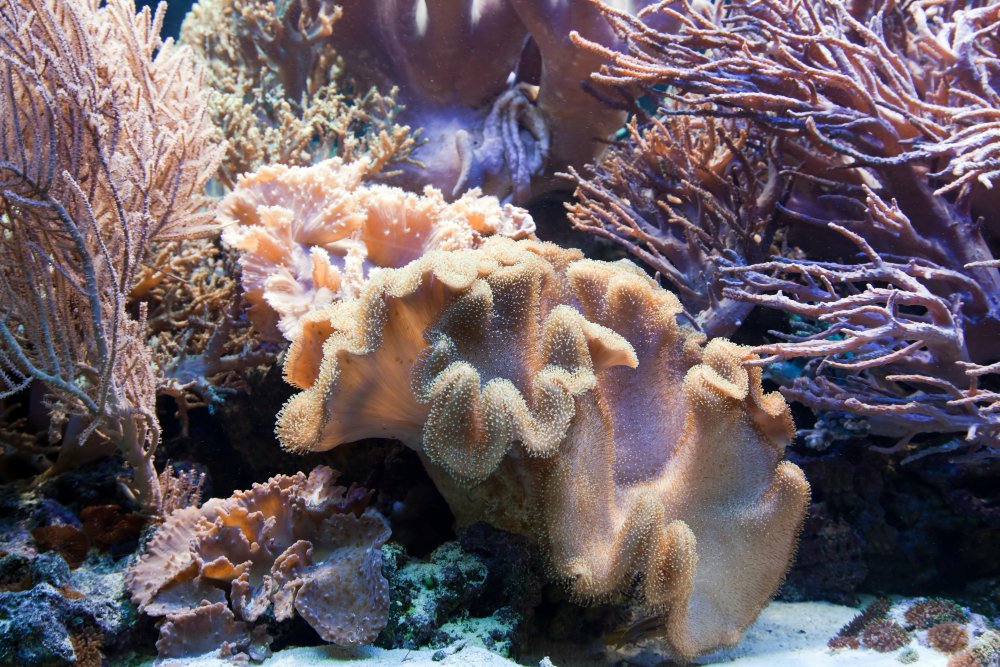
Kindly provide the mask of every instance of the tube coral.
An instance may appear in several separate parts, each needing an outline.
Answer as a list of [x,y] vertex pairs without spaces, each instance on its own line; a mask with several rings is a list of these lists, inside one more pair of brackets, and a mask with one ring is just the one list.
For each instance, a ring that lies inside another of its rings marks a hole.
[[0,396],[10,396],[35,379],[46,387],[52,409],[52,436],[74,446],[96,434],[115,444],[134,471],[133,491],[154,512],[161,502],[152,457],[160,436],[155,410],[157,372],[145,343],[145,307],[128,308],[128,297],[152,241],[204,236],[214,230],[202,192],[222,156],[205,113],[201,73],[188,50],[158,37],[164,12],[136,11],[129,0],[62,2],[55,0],[4,0],[0,5],[0,310]]
[[472,191],[450,204],[438,190],[428,187],[421,196],[391,187],[363,183],[370,170],[366,159],[347,163],[335,158],[310,167],[267,166],[240,178],[234,191],[219,204],[219,218],[226,227],[222,240],[241,253],[242,282],[254,326],[267,337],[294,340],[299,334],[301,317],[338,299],[355,297],[374,267],[399,267],[433,249],[449,250],[479,246],[491,233],[517,238],[533,236],[534,224],[528,212]]
[[[608,60],[594,80],[627,93],[639,91],[663,102],[655,117],[596,169],[594,179],[578,179],[581,200],[571,211],[577,225],[621,241],[675,284],[701,323],[734,329],[757,304],[812,320],[812,329],[757,348],[763,362],[811,356],[801,376],[782,391],[818,410],[841,410],[866,416],[873,432],[898,438],[895,449],[913,457],[962,447],[973,456],[995,457],[998,433],[996,379],[1000,350],[1000,267],[996,258],[998,231],[994,190],[1000,98],[995,73],[1000,51],[1000,10],[995,3],[784,1],[659,2],[638,18],[598,2],[627,48],[618,52],[576,35],[575,42]],[[713,141],[720,149],[687,162],[658,126],[695,129],[695,145]],[[658,29],[665,17],[673,19],[674,31]],[[706,285],[707,301],[691,286]]]
[[461,523],[484,519],[500,527],[531,536],[544,548],[555,572],[582,598],[620,596],[637,583],[647,609],[667,615],[662,632],[678,655],[687,658],[736,641],[776,589],[788,565],[808,499],[808,486],[799,468],[780,459],[794,432],[788,408],[780,395],[762,393],[759,369],[744,366],[754,355],[722,338],[711,342],[677,323],[679,302],[631,264],[590,261],[554,245],[492,237],[478,249],[430,253],[403,268],[375,273],[358,298],[307,315],[285,363],[286,379],[303,390],[280,411],[277,432],[283,445],[296,451],[323,450],[366,437],[392,437],[417,450]]

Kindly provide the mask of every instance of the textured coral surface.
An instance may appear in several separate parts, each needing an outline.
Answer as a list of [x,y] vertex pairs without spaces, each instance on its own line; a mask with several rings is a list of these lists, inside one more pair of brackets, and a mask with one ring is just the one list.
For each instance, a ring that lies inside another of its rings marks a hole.
[[242,281],[254,325],[264,334],[274,337],[278,332],[291,341],[299,334],[301,316],[337,299],[355,297],[373,267],[400,267],[431,249],[448,250],[478,246],[491,233],[518,238],[533,237],[534,224],[528,212],[471,191],[452,203],[447,203],[438,189],[426,188],[422,196],[396,188],[362,183],[372,167],[367,159],[349,163],[333,159],[308,167],[267,166],[239,178],[235,189],[219,205],[219,217],[227,226],[222,239],[241,253]]
[[322,465],[307,475],[280,475],[228,499],[213,499],[200,508],[181,509],[171,514],[148,545],[144,556],[129,572],[127,581],[134,601],[148,615],[168,617],[157,646],[162,656],[196,655],[207,650],[202,641],[188,646],[195,627],[216,634],[211,649],[227,642],[237,647],[250,639],[249,626],[271,608],[277,621],[289,618],[297,611],[325,640],[345,645],[370,643],[385,624],[388,610],[388,585],[382,574],[379,548],[389,537],[389,528],[375,510],[365,509],[368,495],[334,485],[337,473]]
[[759,370],[742,366],[750,353],[720,338],[703,347],[703,337],[677,324],[678,301],[628,262],[606,263],[582,259],[579,253],[543,243],[492,238],[477,250],[432,253],[400,270],[385,270],[373,276],[359,298],[309,315],[285,365],[286,379],[306,390],[289,401],[279,416],[277,431],[284,446],[301,451],[323,449],[367,437],[393,437],[418,450],[461,523],[483,518],[498,526],[532,536],[544,547],[554,572],[584,598],[612,597],[628,590],[638,572],[645,606],[668,614],[663,632],[677,653],[688,657],[735,641],[773,593],[785,572],[808,500],[808,486],[799,468],[780,459],[794,431],[787,405],[779,395],[762,393]]

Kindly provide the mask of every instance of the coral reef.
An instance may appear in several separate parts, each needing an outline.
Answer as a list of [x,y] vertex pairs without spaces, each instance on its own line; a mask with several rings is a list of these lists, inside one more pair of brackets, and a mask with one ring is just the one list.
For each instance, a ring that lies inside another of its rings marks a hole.
[[377,643],[388,648],[445,648],[459,641],[482,646],[509,658],[524,630],[525,617],[540,600],[541,580],[536,572],[523,537],[510,535],[480,522],[459,532],[459,540],[441,545],[423,561],[406,557],[400,549],[390,546],[383,549],[386,558],[383,570],[389,580],[391,601],[388,622]]
[[935,625],[928,629],[927,640],[932,647],[944,653],[956,653],[966,648],[969,638],[969,633],[961,624],[953,622],[948,622]]
[[904,613],[904,617],[908,626],[912,626],[919,629],[928,629],[939,624],[962,623],[968,622],[970,616],[962,607],[952,601],[939,598],[931,598],[918,601],[909,606]]
[[[1000,367],[1000,0],[169,0],[7,0],[0,0],[0,666],[341,660],[581,664],[702,662],[727,645],[753,660],[947,662],[952,667],[1000,664]],[[190,8],[177,43],[165,22]]]
[[[778,252],[782,227],[774,211],[789,189],[773,155],[774,145],[753,138],[745,123],[707,117],[667,116],[652,119],[642,128],[634,118],[628,126],[629,139],[612,146],[587,180],[572,168],[569,174],[577,183],[576,199],[567,205],[569,219],[575,228],[612,240],[655,269],[678,295],[690,320],[709,336],[731,336],[748,316],[754,304],[724,296],[724,268],[761,261]],[[675,106],[665,104],[665,110],[676,111]]]
[[977,639],[971,647],[951,657],[948,662],[948,667],[994,667],[1000,663],[1000,633],[991,630],[984,633]]
[[240,175],[271,164],[307,165],[337,156],[347,161],[368,157],[371,174],[406,159],[415,144],[409,128],[395,123],[398,108],[394,90],[386,86],[383,94],[373,88],[365,90],[345,68],[334,49],[331,35],[343,30],[336,25],[343,11],[331,0],[293,0],[275,3],[262,0],[201,0],[193,5],[183,24],[180,42],[191,45],[208,70],[207,84],[212,91],[208,113],[229,147],[217,177],[225,187],[232,188]]
[[797,467],[780,459],[793,431],[787,406],[778,395],[762,393],[759,370],[743,368],[752,357],[741,347],[718,338],[702,348],[703,337],[678,325],[679,302],[629,263],[599,263],[553,245],[493,237],[478,249],[430,253],[399,270],[384,270],[372,276],[359,298],[308,315],[284,365],[286,380],[306,390],[289,401],[279,415],[277,431],[283,445],[297,451],[320,450],[367,437],[394,437],[418,451],[461,524],[483,518],[498,527],[530,536],[544,547],[556,575],[566,578],[575,594],[588,598],[612,597],[630,588],[634,574],[641,575],[643,602],[650,608],[670,611],[663,631],[674,650],[687,657],[733,642],[773,593],[786,569],[808,500],[808,485]]
[[241,296],[237,252],[221,246],[218,239],[199,239],[154,244],[129,296],[131,301],[144,303],[147,307],[148,346],[161,373],[157,389],[158,396],[170,396],[175,402],[183,431],[188,429],[190,411],[201,407],[218,408],[225,398],[247,390],[247,373],[253,368],[274,364],[278,349],[263,342],[255,333],[246,314],[247,307]]
[[[974,662],[962,663],[972,659],[971,649],[965,650],[972,638],[976,638],[974,644],[981,647],[994,632],[989,620],[964,608],[952,601],[940,598],[925,598],[895,602],[882,596],[871,603],[829,640],[828,645],[833,650],[868,648],[884,653],[894,652],[915,640],[942,653],[955,654],[948,664],[979,664]],[[897,657],[903,661],[903,653]]]
[[157,372],[144,342],[146,309],[128,312],[128,295],[152,241],[204,236],[213,229],[202,192],[222,156],[205,113],[201,73],[187,50],[159,37],[164,10],[136,12],[132,2],[112,0],[103,6],[96,0],[68,4],[51,0],[4,0],[0,28],[0,91],[0,308],[0,395],[11,396],[35,380],[44,385],[51,412],[50,439],[64,442],[63,451],[77,448],[92,437],[113,442],[134,470],[132,488],[151,511],[159,510],[159,493],[152,457],[160,436],[154,405]]
[[262,630],[251,627],[269,611],[278,622],[298,613],[324,640],[349,645],[372,642],[385,623],[388,609],[388,585],[381,573],[380,548],[390,533],[383,518],[367,507],[368,494],[354,487],[335,486],[336,472],[320,465],[309,474],[280,475],[227,499],[212,499],[199,508],[178,509],[170,515],[147,546],[145,555],[127,574],[127,583],[133,599],[143,613],[165,618],[157,648],[162,656],[189,657],[209,649],[258,651]]
[[356,297],[373,267],[400,267],[429,251],[476,247],[491,233],[517,238],[533,237],[534,224],[528,212],[471,191],[449,205],[438,190],[427,187],[422,197],[393,187],[363,183],[370,170],[367,158],[348,163],[335,158],[310,167],[268,166],[240,177],[233,192],[226,196],[219,205],[219,218],[224,225],[223,242],[241,253],[242,284],[254,326],[267,337],[294,340],[300,332],[301,317],[338,299]]
[[124,584],[124,560],[119,564],[103,562],[87,569],[80,568],[72,572],[60,555],[49,553],[30,557],[10,553],[0,557],[0,664],[51,666],[101,664],[100,656],[103,648],[119,648],[133,640],[137,615]]
[[[587,80],[603,59],[569,43],[572,29],[611,47],[618,42],[596,7],[587,2],[551,2],[547,0],[500,0],[492,2],[445,1],[432,3],[374,0],[362,3],[345,3],[332,40],[345,65],[359,80],[386,90],[397,85],[403,107],[398,120],[422,129],[423,144],[412,151],[413,164],[400,165],[405,174],[399,182],[417,191],[427,183],[439,188],[449,197],[456,197],[469,188],[480,187],[488,194],[523,204],[532,194],[553,188],[552,173],[569,165],[582,165],[603,151],[605,141],[624,122],[624,113],[592,90]],[[617,0],[614,5],[632,12],[649,3],[645,0]]]
[[[864,417],[874,433],[898,440],[892,451],[917,456],[964,449],[974,462],[994,455],[998,435],[996,377],[1000,355],[1000,267],[997,259],[996,172],[998,93],[994,69],[1000,50],[1000,12],[994,2],[800,2],[796,0],[680,2],[653,5],[638,19],[605,4],[602,10],[627,48],[619,53],[576,34],[573,40],[607,59],[594,82],[663,102],[651,119],[632,128],[630,139],[596,167],[593,179],[578,179],[580,203],[571,208],[576,225],[621,242],[677,287],[693,318],[714,334],[736,330],[756,304],[810,321],[804,331],[782,331],[776,343],[757,346],[761,364],[801,357],[809,358],[800,376],[783,387],[783,394],[816,410],[836,410]],[[665,19],[674,19],[672,31],[659,27]]]
[[898,650],[910,642],[910,636],[904,628],[894,621],[887,619],[881,619],[869,623],[861,632],[860,639],[863,646],[881,653],[888,653]]

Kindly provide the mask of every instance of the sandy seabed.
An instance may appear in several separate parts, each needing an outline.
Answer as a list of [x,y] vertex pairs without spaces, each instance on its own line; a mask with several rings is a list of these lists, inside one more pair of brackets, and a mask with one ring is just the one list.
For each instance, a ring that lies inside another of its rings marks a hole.
[[[825,645],[830,638],[859,612],[857,608],[821,602],[774,602],[765,609],[737,646],[704,656],[697,665],[731,665],[739,667],[850,667],[903,664],[902,653],[907,653],[905,662],[920,667],[945,667],[947,656],[915,641],[893,653],[879,653],[868,649],[832,651]],[[528,658],[519,663],[492,653],[480,647],[456,645],[437,651],[431,649],[413,650],[401,649],[387,650],[369,646],[348,650],[330,646],[292,648],[280,651],[264,663],[264,667],[313,667],[317,665],[335,665],[339,667],[368,667],[398,665],[409,667],[509,667],[518,665],[546,667],[574,667],[578,665],[623,664],[638,667],[664,667],[672,664],[654,639],[607,653],[603,661],[590,652],[584,655],[565,646],[552,645],[553,655],[543,658]],[[207,656],[198,660],[162,661],[158,664],[165,667],[231,667],[232,663],[216,657]]]

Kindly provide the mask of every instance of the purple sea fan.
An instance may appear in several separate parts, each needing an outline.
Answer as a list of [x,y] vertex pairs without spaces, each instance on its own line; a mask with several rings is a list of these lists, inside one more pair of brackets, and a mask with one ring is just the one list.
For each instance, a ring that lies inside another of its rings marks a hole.
[[[727,239],[740,237],[716,224],[704,203],[721,200],[704,177],[706,159],[692,169],[646,138],[658,130],[650,122],[597,169],[597,177],[579,183],[581,205],[571,212],[577,224],[622,241],[685,294],[685,287],[700,284],[712,300],[687,298],[700,322],[736,326],[743,319],[727,317],[733,303],[769,306],[816,322],[810,335],[780,335],[782,342],[757,348],[770,360],[811,357],[800,377],[783,391],[816,409],[839,410],[866,416],[874,432],[899,437],[899,451],[923,445],[922,453],[960,447],[993,457],[1000,432],[996,386],[1000,357],[1000,274],[998,270],[997,161],[1000,150],[1000,55],[1000,6],[994,3],[860,2],[781,0],[719,2],[660,2],[634,17],[597,2],[627,48],[619,53],[574,35],[578,44],[606,57],[607,63],[594,77],[596,83],[664,101],[656,115],[662,125],[682,115],[746,128],[748,145],[770,146],[774,189],[753,189],[753,181],[731,180],[724,186],[742,191],[742,201],[762,204],[760,228],[773,231],[740,255]],[[644,212],[629,188],[648,183],[655,206]],[[641,168],[616,180],[623,163]],[[958,439],[914,437],[934,433],[962,435]],[[662,22],[680,26],[671,33],[657,28]],[[743,208],[725,208],[732,220]],[[721,201],[738,201],[730,192]]]

